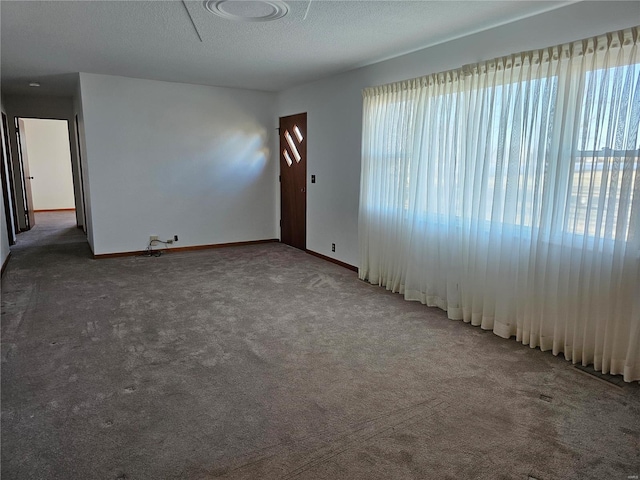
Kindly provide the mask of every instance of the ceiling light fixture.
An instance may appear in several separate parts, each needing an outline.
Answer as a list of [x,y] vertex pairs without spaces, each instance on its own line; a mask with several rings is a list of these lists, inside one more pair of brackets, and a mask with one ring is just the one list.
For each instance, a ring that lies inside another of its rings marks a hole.
[[279,0],[204,0],[204,7],[210,12],[220,17],[232,20],[248,22],[264,22],[276,20],[281,18],[288,14],[289,8],[287,4]]
[[29,85],[31,87],[39,87],[42,85],[38,82],[37,82],[33,81],[35,82],[30,82]]

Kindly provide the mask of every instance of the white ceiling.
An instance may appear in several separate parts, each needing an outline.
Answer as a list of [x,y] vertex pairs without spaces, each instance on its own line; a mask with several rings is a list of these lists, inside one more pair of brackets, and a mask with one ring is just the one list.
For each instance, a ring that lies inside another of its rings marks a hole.
[[[269,23],[238,22],[216,16],[204,9],[203,1],[90,1],[4,1],[0,3],[1,27],[1,77],[3,93],[42,93],[64,95],[74,94],[76,71],[169,81],[276,91],[365,65],[565,5],[567,1],[355,1],[287,0],[290,10],[286,17]],[[28,88],[28,82],[41,81],[42,88]],[[201,37],[201,42],[186,10],[187,8]]]

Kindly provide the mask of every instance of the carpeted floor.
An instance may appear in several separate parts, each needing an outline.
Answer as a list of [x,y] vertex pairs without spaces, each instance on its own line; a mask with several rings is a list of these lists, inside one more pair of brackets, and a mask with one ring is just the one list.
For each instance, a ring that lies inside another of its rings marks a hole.
[[164,255],[157,258],[135,257],[96,260],[68,214],[39,215],[35,229],[20,235],[2,282],[2,385],[1,400],[2,479],[457,479],[628,479],[640,474],[640,388],[637,383],[618,387],[583,373],[564,360],[445,317],[442,313],[359,281],[355,273],[284,245],[270,244]]

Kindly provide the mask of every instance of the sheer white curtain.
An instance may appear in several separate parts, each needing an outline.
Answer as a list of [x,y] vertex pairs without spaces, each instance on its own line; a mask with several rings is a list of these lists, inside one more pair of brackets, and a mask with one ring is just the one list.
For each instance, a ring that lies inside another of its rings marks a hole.
[[444,73],[364,90],[361,191],[359,227],[360,251],[360,278],[404,294],[405,298],[445,309],[451,319],[461,319],[505,337],[516,336],[522,343],[559,353],[575,363],[593,364],[597,370],[622,375],[627,382],[640,379],[640,64],[638,27],[561,46],[514,55]]

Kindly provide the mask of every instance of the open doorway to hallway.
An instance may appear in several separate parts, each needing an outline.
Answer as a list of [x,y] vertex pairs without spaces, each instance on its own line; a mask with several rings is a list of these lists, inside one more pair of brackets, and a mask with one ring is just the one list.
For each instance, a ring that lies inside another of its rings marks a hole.
[[25,174],[25,181],[29,183],[32,201],[31,209],[34,213],[53,211],[75,211],[75,202],[70,148],[68,132],[68,124],[66,120],[62,120],[27,118],[20,118],[19,123],[20,136],[22,145],[22,157]]
[[27,228],[17,236],[17,244],[39,244],[56,243],[60,241],[78,241],[80,235],[86,241],[82,230],[76,232],[76,195],[72,162],[69,125],[68,120],[32,118],[15,118],[16,136],[23,195],[19,200],[23,201],[24,220]]

